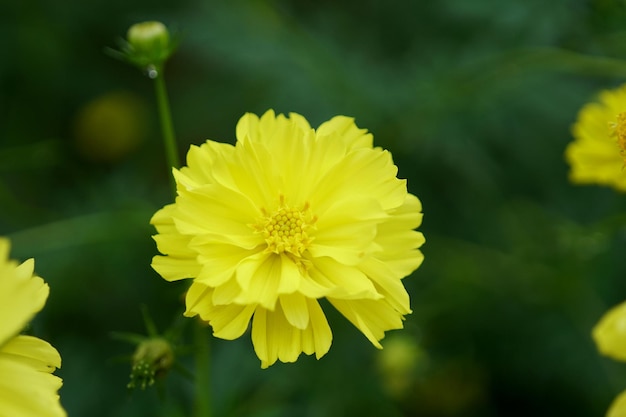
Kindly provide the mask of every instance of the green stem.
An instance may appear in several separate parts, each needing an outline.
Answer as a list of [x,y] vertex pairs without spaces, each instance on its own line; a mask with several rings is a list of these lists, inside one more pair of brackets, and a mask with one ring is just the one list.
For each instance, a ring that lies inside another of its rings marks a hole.
[[197,417],[211,417],[211,405],[210,372],[210,341],[207,335],[207,328],[200,321],[196,321],[194,328],[194,334],[195,360],[196,364],[194,416]]
[[180,161],[172,120],[168,97],[165,85],[163,71],[163,67],[157,69],[157,74],[154,79],[155,83],[155,87],[158,109],[164,143],[167,164],[170,175],[170,182],[175,197],[176,189],[174,180],[171,174],[171,169],[180,167]]
[[[199,320],[194,327],[195,367],[195,386],[194,417],[211,417],[210,359],[210,343],[206,328]],[[171,173],[171,168],[178,168],[180,165],[179,155],[174,132],[171,114],[163,73],[163,66],[156,68],[155,87],[159,115],[164,143],[167,164],[170,172],[170,181],[174,199],[176,196],[176,187],[174,179]]]

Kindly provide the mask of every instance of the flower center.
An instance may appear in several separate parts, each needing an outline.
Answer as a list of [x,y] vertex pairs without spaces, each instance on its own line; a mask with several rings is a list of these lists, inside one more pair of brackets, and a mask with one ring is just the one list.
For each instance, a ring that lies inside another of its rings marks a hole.
[[313,238],[309,236],[309,232],[313,229],[317,218],[311,213],[308,202],[304,204],[302,208],[289,207],[284,201],[284,196],[281,195],[279,207],[275,212],[270,214],[264,209],[262,209],[264,216],[257,224],[253,226],[256,231],[262,234],[267,244],[266,251],[278,254],[285,252],[300,257],[312,242]]
[[616,122],[612,124],[613,129],[613,133],[617,139],[617,144],[619,148],[620,154],[624,160],[626,165],[626,112],[622,112],[616,117]]

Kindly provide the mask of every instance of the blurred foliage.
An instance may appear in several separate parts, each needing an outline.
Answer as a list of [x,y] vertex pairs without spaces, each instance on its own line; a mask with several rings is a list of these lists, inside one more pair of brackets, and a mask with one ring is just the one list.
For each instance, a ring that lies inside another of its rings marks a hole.
[[[33,325],[34,332],[53,343],[63,355],[61,396],[70,416],[188,416],[193,383],[183,374],[170,373],[162,397],[154,390],[127,392],[130,361],[116,361],[133,350],[110,336],[111,332],[143,332],[140,304],[146,303],[158,327],[164,329],[181,313],[185,283],[165,283],[148,266],[156,251],[148,222],[154,211],[171,200],[150,80],[135,69],[103,54],[137,21],[158,19],[181,32],[181,46],[165,69],[181,152],[207,138],[233,142],[235,123],[244,112],[299,112],[315,125],[337,114],[349,115],[374,134],[376,144],[390,149],[409,188],[424,204],[425,264],[406,280],[414,311],[399,334],[413,339],[419,356],[409,375],[403,375],[403,395],[390,394],[378,351],[340,316],[327,309],[335,337],[329,354],[319,361],[309,357],[261,371],[249,340],[213,341],[212,394],[216,416],[530,416],[602,416],[614,396],[626,386],[626,367],[599,356],[590,338],[591,328],[606,309],[626,299],[626,197],[606,188],[570,186],[562,154],[578,109],[601,88],[614,87],[626,77],[626,2],[615,0],[540,0],[340,1],[221,1],[109,0],[54,2],[47,0],[7,1],[0,6],[0,234],[13,238],[13,258],[35,257],[37,272],[51,284],[48,306]],[[104,134],[123,151],[95,152]],[[192,369],[183,354],[182,365]]]

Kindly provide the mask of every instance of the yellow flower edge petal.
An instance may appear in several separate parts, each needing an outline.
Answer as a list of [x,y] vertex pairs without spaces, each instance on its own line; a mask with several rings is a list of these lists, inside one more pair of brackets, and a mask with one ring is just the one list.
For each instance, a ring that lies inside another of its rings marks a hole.
[[49,292],[49,287],[41,278],[33,275],[34,263],[32,259],[20,264],[8,258],[10,243],[6,238],[0,238],[0,345],[16,334],[20,332],[33,317],[38,312],[43,308]]
[[61,358],[57,350],[47,342],[36,337],[25,335],[19,335],[10,340],[0,348],[0,353],[6,357],[12,357],[14,361],[23,363],[38,371],[50,373],[61,367]]
[[565,151],[565,158],[570,166],[569,178],[572,183],[579,184],[592,184],[610,186],[617,190],[622,192],[626,191],[626,84],[612,90],[605,90],[600,93],[596,101],[587,104],[581,108],[576,121],[572,128],[573,141],[567,147]]
[[606,417],[626,417],[626,391],[623,391],[617,396],[611,404],[607,412]]
[[16,360],[13,356],[0,352],[0,391],[0,415],[19,417],[23,416],[54,417],[65,417],[66,413],[60,404],[59,397],[57,393],[62,384],[61,379],[22,360]]
[[592,336],[600,353],[617,360],[626,361],[626,301],[607,311],[601,318],[592,330]]
[[214,336],[226,339],[239,338],[251,326],[252,343],[264,369],[276,362],[294,362],[303,353],[321,358],[331,347],[332,333],[318,299],[326,298],[378,348],[386,331],[402,328],[404,316],[411,313],[409,297],[402,280],[418,268],[424,258],[420,249],[425,237],[415,230],[422,222],[422,208],[419,199],[407,191],[406,180],[397,178],[398,171],[389,152],[373,146],[373,135],[357,126],[352,118],[337,115],[314,130],[303,116],[293,113],[286,116],[270,110],[260,116],[246,112],[235,128],[237,141],[234,146],[211,141],[190,148],[186,166],[173,172],[177,186],[177,201],[157,211],[151,222],[156,228],[155,240],[160,254],[153,259],[153,268],[166,280],[193,279],[186,298],[186,316],[198,316],[212,326]]
[[8,258],[10,244],[7,239],[0,237],[0,416],[25,417],[29,416],[48,417],[65,417],[66,413],[60,404],[58,392],[62,384],[62,380],[51,373],[61,366],[61,357],[54,347],[42,340],[32,336],[17,335],[23,328],[44,305],[49,293],[49,287],[41,278],[34,275],[34,263],[32,259],[20,264]]

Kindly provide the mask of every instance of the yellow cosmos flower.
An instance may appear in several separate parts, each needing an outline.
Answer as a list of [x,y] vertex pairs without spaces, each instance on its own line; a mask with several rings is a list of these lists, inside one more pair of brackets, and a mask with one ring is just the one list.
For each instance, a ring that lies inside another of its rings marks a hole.
[[0,416],[23,417],[61,417],[67,415],[59,403],[58,391],[62,384],[62,380],[51,373],[62,364],[60,355],[50,344],[37,338],[18,334],[37,312],[42,309],[48,296],[49,288],[41,278],[33,275],[34,263],[32,259],[20,265],[8,258],[10,245],[8,240],[0,238]]
[[373,147],[373,136],[357,127],[352,118],[337,116],[315,129],[299,114],[276,115],[270,110],[261,117],[245,114],[236,127],[236,146],[210,141],[200,146],[192,146],[187,155],[187,166],[174,171],[178,195],[175,202],[158,211],[151,220],[158,233],[154,238],[162,255],[154,257],[152,266],[166,281],[194,278],[186,297],[186,316],[198,315],[210,324],[216,337],[232,340],[241,336],[252,320],[252,343],[264,369],[277,361],[294,362],[302,352],[320,358],[329,350],[332,339],[331,330],[318,300],[324,298],[351,322],[378,348],[386,330],[402,328],[404,315],[410,313],[409,297],[401,281],[419,266],[424,257],[418,249],[424,241],[423,235],[415,230],[422,218],[420,201],[406,190],[406,181],[396,178],[397,170],[388,151]]
[[595,184],[611,186],[620,191],[626,191],[626,84],[616,89],[603,91],[599,94],[598,101],[586,104],[580,111],[572,130],[575,140],[566,147],[565,157],[571,168],[569,175],[571,182],[581,184]]

